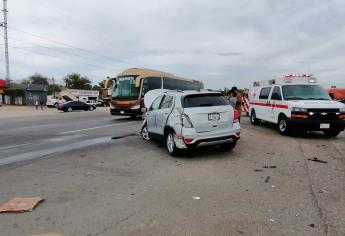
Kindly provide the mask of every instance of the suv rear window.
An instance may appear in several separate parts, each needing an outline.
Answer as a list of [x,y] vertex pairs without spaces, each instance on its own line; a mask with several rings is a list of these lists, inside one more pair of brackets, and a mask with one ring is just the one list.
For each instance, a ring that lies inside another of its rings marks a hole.
[[194,95],[188,95],[185,97],[184,98],[182,102],[182,106],[185,108],[200,107],[222,106],[228,105],[228,104],[224,98],[224,97],[219,94],[198,94]]

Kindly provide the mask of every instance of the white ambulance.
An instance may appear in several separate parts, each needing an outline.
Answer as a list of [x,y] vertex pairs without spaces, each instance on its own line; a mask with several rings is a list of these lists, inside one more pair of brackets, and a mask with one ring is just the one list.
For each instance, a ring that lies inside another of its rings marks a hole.
[[255,82],[249,96],[250,102],[250,117],[251,123],[255,125],[259,124],[261,120],[278,124],[279,133],[284,134],[289,134],[292,130],[315,131],[323,131],[326,136],[333,137],[337,136],[345,127],[345,105],[336,101],[332,101],[326,90],[317,83],[317,79],[311,74],[287,74],[282,78],[269,80],[265,81]]

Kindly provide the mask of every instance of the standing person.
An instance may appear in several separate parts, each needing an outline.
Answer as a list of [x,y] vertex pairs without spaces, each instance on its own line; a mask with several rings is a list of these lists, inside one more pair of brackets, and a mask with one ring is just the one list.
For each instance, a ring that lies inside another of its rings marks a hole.
[[249,115],[249,91],[248,89],[244,89],[243,92],[242,100],[243,98],[242,107],[242,111],[244,111],[248,117]]
[[237,100],[236,93],[234,90],[230,90],[230,92],[228,100],[229,104],[235,109],[236,104]]
[[40,107],[42,111],[43,109],[43,102],[44,101],[40,100]]
[[242,107],[243,99],[241,93],[238,91],[237,87],[234,87],[230,90],[234,91],[233,93],[236,98],[236,101],[235,108],[238,112],[239,116],[239,123],[241,119]]
[[38,110],[39,103],[37,99],[35,103],[36,110]]

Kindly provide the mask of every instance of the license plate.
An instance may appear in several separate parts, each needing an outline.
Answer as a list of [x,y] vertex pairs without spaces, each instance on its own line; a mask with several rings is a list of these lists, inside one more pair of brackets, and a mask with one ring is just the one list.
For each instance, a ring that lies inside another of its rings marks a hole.
[[125,112],[124,111],[120,111],[120,114],[124,114]]
[[320,124],[320,129],[329,129],[330,128],[330,124]]
[[208,120],[211,121],[216,121],[220,120],[220,114],[218,113],[211,113],[213,114],[208,114]]

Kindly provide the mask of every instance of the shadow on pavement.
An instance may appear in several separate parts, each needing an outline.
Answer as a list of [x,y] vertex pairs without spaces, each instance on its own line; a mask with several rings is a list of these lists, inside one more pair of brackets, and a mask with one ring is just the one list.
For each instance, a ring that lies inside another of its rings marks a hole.
[[[318,139],[322,140],[337,139],[337,137],[328,137],[323,134],[322,131],[309,131],[297,130],[286,136],[285,137],[297,138],[304,139]],[[272,131],[279,135],[277,125],[272,123],[266,122],[261,122],[257,127],[262,127]]]
[[[214,146],[210,146],[193,148],[184,150],[181,151],[177,157],[173,157],[169,155],[168,151],[166,149],[165,144],[158,141],[152,140],[151,139],[151,144],[153,144],[153,148],[156,148],[165,152],[166,152],[166,156],[169,158],[184,159],[210,159],[214,158],[218,159],[227,158],[235,158],[237,157],[236,152],[237,147],[238,149],[239,142],[237,145],[234,149],[230,151],[226,151],[222,149],[221,148],[221,147],[216,145]],[[218,155],[220,154],[225,154],[223,155]]]

